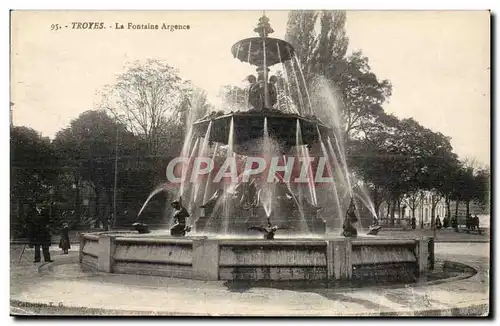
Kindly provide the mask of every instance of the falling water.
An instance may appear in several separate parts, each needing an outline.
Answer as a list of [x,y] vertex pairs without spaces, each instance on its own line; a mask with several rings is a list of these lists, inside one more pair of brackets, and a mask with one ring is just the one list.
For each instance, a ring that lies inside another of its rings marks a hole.
[[[274,179],[270,184],[265,178],[262,182],[262,192],[260,196],[261,203],[265,211],[267,218],[270,218],[273,208],[272,202],[275,197],[275,190]],[[265,162],[271,162],[272,152],[271,143],[269,135],[268,126],[268,121],[267,116],[264,120],[262,152]]]
[[344,198],[349,193],[348,186],[347,178],[344,174],[344,172],[342,168],[341,167],[342,164],[340,160],[338,160],[338,156],[337,153],[333,147],[332,140],[331,142],[330,137],[327,137],[327,141],[326,142],[330,151],[330,155],[332,159],[332,162],[336,168],[335,167],[334,172],[337,178],[337,183],[341,183],[345,191],[344,192],[340,198]]
[[[210,121],[204,137],[202,145],[199,150],[198,156],[199,158],[208,156],[209,144],[212,126],[213,121]],[[196,203],[198,198],[198,194],[201,183],[201,182],[195,182],[194,185],[194,191],[192,196],[192,200],[195,204]],[[209,182],[206,179],[205,182]]]
[[[334,90],[324,78],[318,78],[316,87],[314,89],[316,93],[314,99],[318,102],[314,106],[318,109],[318,113],[330,123],[334,130],[333,134],[334,140],[328,137],[327,142],[333,159],[333,163],[340,168],[334,170],[345,183],[346,189],[346,193],[339,196],[343,201],[347,194],[351,198],[359,199],[364,198],[360,201],[375,217],[373,204],[368,194],[362,191],[360,195],[356,194],[353,188],[353,185],[347,164],[346,154],[343,137],[343,132],[340,113],[341,107],[340,98],[336,94]],[[354,199],[354,203],[358,212],[360,211],[357,206],[358,202]]]
[[[212,181],[213,170],[211,170],[208,175],[206,185],[205,183],[205,187],[203,197],[203,203],[206,203],[208,199],[208,195],[210,192],[210,185],[212,184],[211,180]],[[212,158],[212,162],[215,162],[215,158],[217,154],[218,147],[218,143],[215,143],[214,152],[213,150]]]
[[[237,87],[233,87],[232,91],[233,99],[233,106],[236,107],[238,106],[238,89]],[[239,53],[241,48],[241,44],[238,44],[237,50],[236,53],[236,58],[239,58]]]
[[[284,86],[284,92],[285,96],[291,97],[290,83],[289,80],[285,65],[284,64],[282,60],[281,53],[279,45],[279,43],[276,43],[278,51],[279,60],[282,65],[282,69],[285,80],[286,86]],[[299,113],[296,107],[292,106],[295,112],[295,113]],[[287,87],[288,89],[288,94],[287,96],[286,90]]]
[[[187,166],[187,168],[183,170],[184,174],[181,177],[181,186],[183,190],[179,197],[183,199],[182,202],[185,207],[190,213],[193,207],[193,200],[192,202],[193,190],[192,183],[190,180],[193,165],[193,161],[196,155],[200,143],[200,139],[198,136],[189,155]],[[166,210],[167,212],[167,207]]]
[[[337,183],[341,183],[345,188],[347,188],[347,184],[346,177],[343,172],[343,168],[340,168],[341,164],[337,157],[336,151],[335,151],[331,142],[330,137],[327,137],[327,143],[330,154],[330,156],[332,160],[332,165],[334,168],[334,172],[336,176],[336,181]],[[340,197],[342,198],[346,195],[344,194]]]
[[[184,142],[180,157],[183,158],[187,158],[189,157],[189,153],[194,136],[192,131],[192,127],[191,126]],[[181,166],[181,182],[177,196],[178,197],[182,196],[185,186],[185,176],[187,172],[188,167],[188,163],[184,162]]]
[[[305,159],[302,164],[306,162],[310,161],[310,157],[307,146],[304,146],[303,144],[301,128],[299,120],[297,118],[296,129],[296,145],[297,151],[302,158]],[[307,175],[308,187],[312,204],[317,206],[317,202],[316,189],[314,181],[314,176],[313,176],[311,164],[309,164],[307,171]]]
[[280,109],[280,95],[279,97],[280,91],[278,83],[279,84],[277,81],[275,85],[276,89],[276,98],[277,102],[276,104],[278,109]]
[[[320,142],[321,149],[323,156],[326,160],[326,166],[330,177],[334,176],[333,175],[333,171],[331,162],[329,157],[328,152],[321,136],[321,133],[318,126],[316,126],[318,135],[318,138]],[[337,213],[341,220],[343,219],[343,215],[341,207],[337,189],[335,181],[333,181],[332,183],[331,181],[332,188],[331,188],[337,209]]]
[[[190,100],[191,106],[187,116],[186,125],[188,126],[188,130],[185,136],[180,156],[184,158],[189,156],[194,136],[193,129],[193,123],[204,109],[204,103],[199,99],[201,99],[198,92],[194,92]],[[185,184],[183,179],[180,186],[176,197],[181,196],[185,190]],[[188,165],[183,163],[181,170],[181,175],[185,175]]]
[[263,41],[263,64],[264,72],[263,70],[264,82],[264,103],[265,108],[268,108],[269,107],[268,90],[268,77],[267,68],[266,49],[266,42],[264,38]]
[[[224,234],[228,234],[229,228],[229,219],[234,218],[234,216],[229,216],[232,215],[232,203],[230,200],[226,200],[229,198],[228,191],[230,188],[231,184],[224,180],[224,196],[226,196],[223,201],[224,204],[222,212],[223,220],[223,228]],[[232,117],[231,119],[228,138],[228,144],[226,158],[235,157],[234,148],[234,118]],[[215,213],[218,209],[213,209]]]
[[338,140],[338,137],[334,134],[335,141],[342,164],[341,165],[344,171],[350,195],[353,196],[353,191],[351,183],[346,160],[345,155],[345,153]]
[[362,194],[356,194],[356,197],[361,201],[364,206],[368,208],[368,209],[372,215],[372,216],[376,221],[378,218],[378,217],[376,213],[375,207],[371,200],[370,199],[369,195],[366,193],[366,189],[364,187],[360,187],[360,190]]
[[[249,100],[250,86],[248,86],[246,91],[245,94],[245,101],[244,106],[247,107],[249,106]],[[247,62],[250,63],[251,53],[252,40],[251,42],[250,40],[249,44],[248,53]]]
[[153,197],[159,193],[164,191],[168,191],[172,190],[172,187],[170,183],[168,182],[166,182],[156,187],[150,194],[144,203],[139,212],[137,215],[137,217],[139,217],[149,202]]
[[[194,92],[190,100],[190,109],[187,116],[186,123],[188,127],[187,132],[184,138],[181,152],[179,157],[186,158],[191,157],[190,152],[194,136],[193,129],[193,124],[199,113],[202,108],[202,103],[200,103],[199,93]],[[185,177],[188,171],[189,167],[189,162],[186,162],[181,165],[181,183],[177,190],[176,194],[176,198],[179,198],[186,190],[186,179]],[[155,195],[162,191],[169,190],[174,190],[169,188],[169,185],[166,183],[161,185],[154,189],[148,197],[143,205],[140,210],[138,216],[141,214],[149,202]],[[165,206],[165,211],[169,210],[169,206]],[[195,147],[197,146],[195,143]]]
[[[290,63],[294,75],[298,93],[300,105],[301,105],[301,114],[304,114],[304,106],[302,94],[300,87],[299,81],[297,75],[293,62],[292,60]],[[290,55],[291,57],[291,53],[290,48],[287,48]]]
[[303,84],[308,102],[309,108],[309,114],[313,114],[311,102],[309,94],[308,89],[303,72],[298,58],[295,52],[294,57],[294,58],[298,68],[301,75]]

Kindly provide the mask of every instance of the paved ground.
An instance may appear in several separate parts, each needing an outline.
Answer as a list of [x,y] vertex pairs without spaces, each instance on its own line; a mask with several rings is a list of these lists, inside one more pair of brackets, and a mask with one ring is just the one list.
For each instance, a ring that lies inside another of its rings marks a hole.
[[[449,227],[448,229],[444,229],[436,230],[435,239],[436,242],[489,242],[490,238],[489,229],[485,230],[482,234],[472,233],[467,233],[461,229],[459,233]],[[406,237],[411,238],[427,236],[434,236],[434,231],[431,229],[420,229],[404,231],[402,230],[386,230],[382,229],[378,234],[382,236],[399,237]]]
[[226,282],[210,282],[146,276],[107,274],[93,274],[82,271],[77,264],[77,247],[73,246],[69,255],[59,255],[56,245],[52,248],[55,262],[50,264],[33,264],[33,249],[27,249],[19,261],[22,245],[11,245],[11,313],[16,315],[43,314],[73,314],[114,315],[118,314],[167,315],[265,315],[298,316],[313,315],[448,315],[487,314],[489,305],[489,243],[437,243],[436,248],[437,258],[464,263],[475,268],[479,272],[470,278],[434,284],[380,288],[344,289],[312,289],[290,290],[260,287],[235,288]]

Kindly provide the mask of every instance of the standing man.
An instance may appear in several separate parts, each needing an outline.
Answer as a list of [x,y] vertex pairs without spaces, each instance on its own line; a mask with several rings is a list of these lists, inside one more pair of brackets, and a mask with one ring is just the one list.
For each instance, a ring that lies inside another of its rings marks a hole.
[[49,217],[45,209],[43,211],[39,205],[32,205],[29,214],[30,219],[29,226],[29,241],[30,247],[34,246],[35,252],[34,262],[37,263],[41,261],[40,252],[40,246],[43,253],[43,257],[45,262],[52,262],[50,254],[49,249],[51,242],[51,234],[50,230]]
[[478,232],[478,234],[482,234],[481,233],[479,226],[479,218],[476,213],[475,216],[472,218],[474,227]]

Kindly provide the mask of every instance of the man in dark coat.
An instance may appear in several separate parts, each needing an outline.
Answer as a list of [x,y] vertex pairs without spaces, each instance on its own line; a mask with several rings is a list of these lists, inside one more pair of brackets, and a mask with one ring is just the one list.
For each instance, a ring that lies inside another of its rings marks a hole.
[[32,205],[29,211],[29,242],[30,246],[34,246],[35,252],[35,257],[34,262],[36,263],[40,262],[41,258],[40,251],[40,246],[43,253],[43,257],[45,262],[52,262],[50,254],[49,249],[51,242],[51,235],[49,221],[49,217],[46,211],[41,209],[38,205]]
[[474,229],[478,231],[478,234],[482,234],[481,233],[479,226],[479,218],[476,213],[475,215],[472,219],[473,224],[474,228]]

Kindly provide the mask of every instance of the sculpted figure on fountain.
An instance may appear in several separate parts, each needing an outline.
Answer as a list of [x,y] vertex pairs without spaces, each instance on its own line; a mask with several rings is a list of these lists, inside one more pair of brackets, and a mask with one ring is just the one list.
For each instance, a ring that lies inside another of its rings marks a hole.
[[175,201],[171,203],[171,205],[176,211],[174,215],[174,220],[176,224],[170,229],[170,232],[172,236],[185,236],[187,232],[190,232],[191,228],[191,227],[186,225],[186,218],[190,216],[186,209],[183,207],[181,201],[179,200],[180,201]]
[[351,201],[348,209],[346,212],[346,216],[344,220],[343,226],[343,230],[342,235],[346,237],[357,237],[357,230],[354,226],[353,223],[357,223],[358,219],[356,215],[356,209],[354,201],[354,198],[351,198]]

